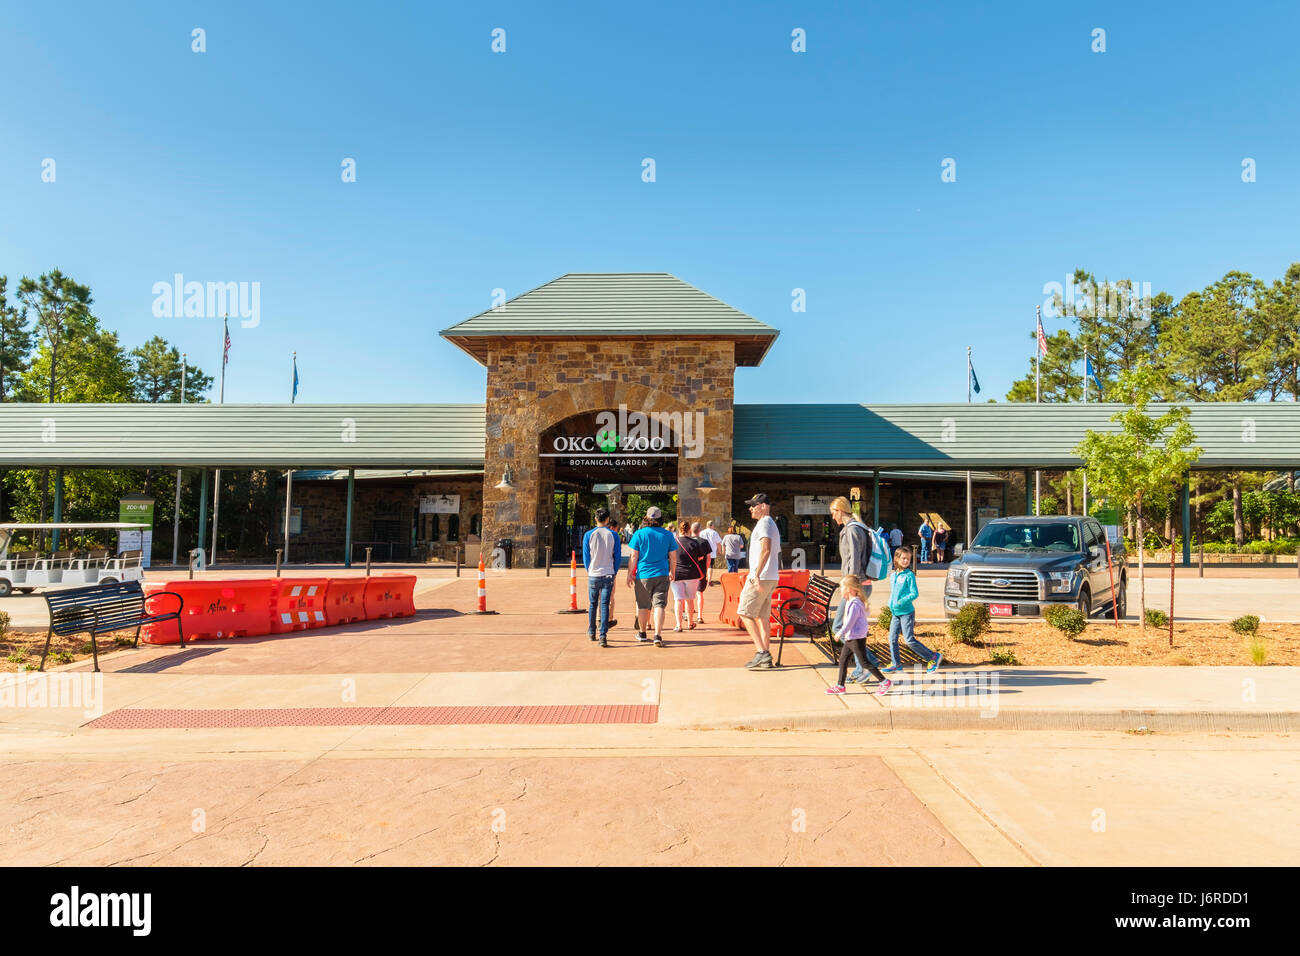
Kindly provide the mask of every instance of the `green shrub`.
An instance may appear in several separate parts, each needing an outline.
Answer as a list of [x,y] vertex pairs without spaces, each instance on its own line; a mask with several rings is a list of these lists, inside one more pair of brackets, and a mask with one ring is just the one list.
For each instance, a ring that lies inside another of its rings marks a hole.
[[1046,623],[1055,628],[1060,629],[1060,621],[1062,613],[1070,609],[1068,605],[1060,604],[1050,604],[1043,607],[1042,615]]
[[85,654],[92,654],[94,651],[94,646],[89,641],[79,647],[78,653]]
[[11,620],[10,615],[4,611],[0,611],[0,641],[4,641],[9,628]]
[[68,664],[73,662],[75,658],[72,654],[66,651],[57,651],[50,654],[50,659],[57,664]]
[[973,603],[965,606],[948,622],[949,633],[957,642],[970,645],[977,644],[981,636],[988,631],[991,623],[991,617],[988,605]]
[[1268,652],[1268,646],[1267,642],[1264,638],[1257,636],[1253,636],[1247,643],[1247,649],[1252,662],[1255,666],[1261,666],[1265,663]]
[[1014,651],[1009,648],[1001,647],[991,652],[990,659],[992,663],[1004,665],[1017,665],[1020,663],[1016,657]]
[[1252,615],[1244,615],[1230,622],[1231,629],[1235,632],[1242,635],[1254,635],[1258,630],[1260,620],[1258,616]]
[[879,627],[888,633],[892,620],[892,612],[888,606],[884,606],[881,610],[878,616],[877,622]]
[[1078,608],[1067,605],[1057,605],[1048,608],[1044,615],[1050,625],[1070,638],[1076,637],[1084,631],[1088,625],[1088,620]]
[[1159,609],[1150,608],[1146,610],[1145,617],[1146,624],[1153,627],[1166,627],[1169,623],[1169,618],[1167,614]]
[[6,657],[8,662],[16,664],[22,664],[26,659],[26,653],[20,649],[16,648]]

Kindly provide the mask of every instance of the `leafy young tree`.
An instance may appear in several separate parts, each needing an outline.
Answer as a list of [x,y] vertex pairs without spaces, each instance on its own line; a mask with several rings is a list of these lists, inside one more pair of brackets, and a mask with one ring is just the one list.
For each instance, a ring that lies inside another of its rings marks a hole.
[[131,374],[126,354],[120,345],[116,333],[103,330],[93,316],[88,316],[74,328],[65,331],[61,345],[63,371],[56,377],[54,373],[55,358],[52,347],[45,341],[40,344],[23,379],[19,394],[27,401],[41,401],[43,396],[50,396],[54,402],[127,402],[132,400]]
[[89,307],[93,303],[89,288],[79,284],[55,269],[36,280],[26,277],[21,280],[18,289],[19,299],[35,319],[48,347],[48,381],[50,402],[57,401],[57,380],[60,351],[66,333],[90,321]]
[[25,369],[27,356],[32,346],[32,336],[27,324],[25,310],[9,305],[6,294],[7,288],[7,276],[0,275],[0,402],[5,401],[7,395],[12,388],[12,379]]
[[[180,352],[159,336],[155,336],[143,345],[131,351],[130,362],[134,400],[139,402],[158,403],[177,402],[181,400],[182,364]],[[184,402],[206,402],[205,394],[211,387],[213,379],[196,366],[184,363]]]
[[[1074,451],[1084,460],[1090,482],[1100,495],[1133,509],[1136,514],[1140,589],[1140,622],[1145,626],[1145,582],[1143,508],[1148,503],[1167,503],[1202,452],[1189,421],[1190,411],[1184,406],[1171,407],[1163,415],[1153,416],[1146,412],[1152,395],[1161,388],[1163,380],[1160,372],[1148,364],[1139,362],[1132,371],[1121,373],[1116,386],[1116,397],[1127,406],[1111,417],[1121,428],[1116,432],[1089,431]],[[1173,642],[1171,613],[1170,644]],[[1173,600],[1171,579],[1171,612]]]

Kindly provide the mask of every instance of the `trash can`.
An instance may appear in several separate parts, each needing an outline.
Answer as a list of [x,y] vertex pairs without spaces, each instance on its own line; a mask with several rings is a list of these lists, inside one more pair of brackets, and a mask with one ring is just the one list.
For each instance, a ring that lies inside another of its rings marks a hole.
[[499,539],[496,543],[496,547],[502,550],[504,554],[504,567],[508,569],[513,567],[513,539],[508,538],[504,539]]

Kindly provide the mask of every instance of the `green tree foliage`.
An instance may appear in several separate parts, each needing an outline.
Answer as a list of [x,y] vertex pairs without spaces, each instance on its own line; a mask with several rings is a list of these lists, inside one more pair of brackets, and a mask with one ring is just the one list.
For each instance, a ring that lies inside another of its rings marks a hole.
[[[181,401],[182,371],[182,359],[178,349],[159,336],[155,336],[143,345],[131,351],[129,358],[134,400],[139,402],[162,403]],[[202,402],[207,400],[205,395],[211,388],[213,379],[196,366],[184,363],[184,402]]]
[[[1190,412],[1185,406],[1173,406],[1159,416],[1148,415],[1146,408],[1163,383],[1162,372],[1140,361],[1133,370],[1121,373],[1116,384],[1116,398],[1127,406],[1111,417],[1120,427],[1119,431],[1101,432],[1089,430],[1074,452],[1084,460],[1090,483],[1101,497],[1133,507],[1137,522],[1137,541],[1143,541],[1143,506],[1152,500],[1167,505],[1202,452],[1189,422]],[[1145,620],[1145,568],[1143,550],[1139,548],[1140,611]]]
[[76,330],[90,321],[90,306],[93,301],[88,287],[79,284],[55,269],[35,280],[25,276],[18,285],[18,298],[28,314],[34,318],[48,348],[48,402],[58,401],[57,377],[59,370],[60,351],[66,332]]
[[8,277],[0,274],[0,402],[5,401],[19,374],[25,370],[27,356],[32,346],[32,337],[25,310],[9,303],[7,296]]

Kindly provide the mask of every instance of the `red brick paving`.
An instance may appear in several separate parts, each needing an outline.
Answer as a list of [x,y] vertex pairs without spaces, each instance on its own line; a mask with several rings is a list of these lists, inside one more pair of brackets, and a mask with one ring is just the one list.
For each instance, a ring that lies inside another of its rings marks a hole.
[[[753,655],[753,646],[743,631],[717,621],[722,588],[709,588],[705,600],[705,625],[674,634],[669,614],[664,633],[666,647],[637,642],[631,626],[636,609],[631,591],[620,586],[615,609],[619,624],[610,630],[610,647],[604,648],[586,638],[587,615],[556,614],[568,601],[568,576],[514,578],[508,572],[488,577],[488,605],[497,615],[475,616],[476,580],[472,575],[416,596],[417,617],[366,622],[262,637],[196,642],[190,654],[174,646],[145,647],[138,653],[105,656],[100,665],[106,671],[230,674],[388,673],[611,670],[740,667]],[[580,605],[585,607],[585,583],[579,582]]]
[[153,709],[119,709],[98,718],[87,725],[91,729],[211,729],[392,725],[516,724],[594,724],[653,723],[657,721],[658,705],[507,705],[503,706],[404,706],[382,707]]

